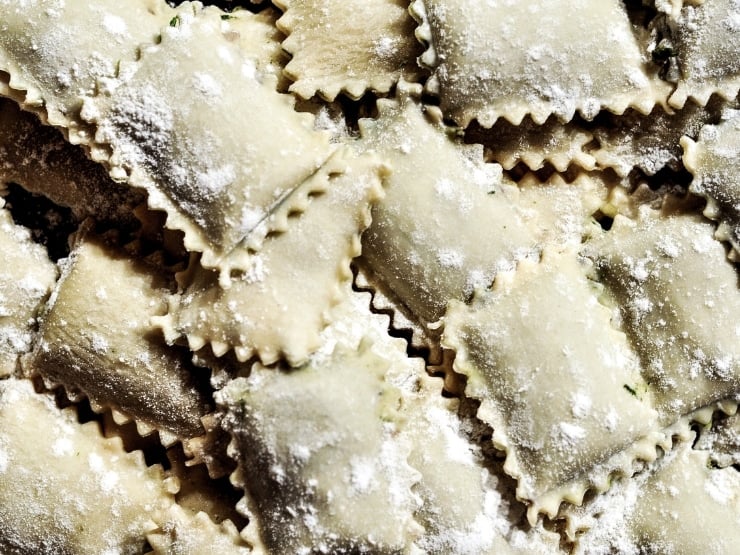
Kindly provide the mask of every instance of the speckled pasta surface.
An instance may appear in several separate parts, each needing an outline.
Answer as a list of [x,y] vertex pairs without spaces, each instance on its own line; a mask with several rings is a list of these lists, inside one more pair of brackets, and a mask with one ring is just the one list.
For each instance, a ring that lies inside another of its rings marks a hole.
[[[340,285],[351,277],[349,261],[359,254],[359,237],[370,221],[370,204],[383,196],[380,178],[384,169],[371,157],[355,157],[348,152],[337,154],[313,180],[326,183],[326,191],[306,201],[306,211],[283,232],[268,237],[262,249],[251,258],[249,271],[239,280],[234,280],[228,289],[219,288],[217,273],[196,266],[187,278],[185,293],[170,298],[169,316],[160,320],[167,337],[173,338],[182,333],[196,350],[207,341],[218,356],[233,348],[239,360],[245,361],[256,354],[265,363],[273,363],[284,357],[294,366],[304,363],[309,354],[320,346],[319,332],[329,322],[331,309],[341,296]],[[316,188],[309,179],[308,188]]]
[[0,521],[3,531],[0,544],[4,551],[26,553],[102,553],[106,552],[137,553],[142,551],[146,534],[156,529],[163,511],[175,500],[163,481],[160,469],[146,467],[142,455],[127,454],[119,440],[104,440],[94,422],[80,427],[73,410],[60,412],[51,399],[37,395],[28,381],[9,379],[0,382],[0,451],[3,455],[0,476]]
[[[259,515],[265,524],[263,534],[268,545],[278,551],[295,551],[321,544],[325,549],[345,552],[356,550],[399,551],[411,539],[413,499],[409,490],[416,477],[406,462],[407,454],[394,438],[400,392],[384,380],[387,362],[371,352],[367,346],[361,346],[358,352],[344,353],[341,349],[323,364],[310,364],[296,371],[255,367],[249,379],[233,381],[221,394],[221,402],[231,407],[231,415],[226,424],[234,436],[242,458],[243,469]],[[351,390],[353,399],[363,399],[357,403],[346,394]]]
[[306,99],[316,94],[333,101],[341,91],[354,98],[360,98],[368,89],[385,93],[401,78],[416,79],[423,73],[414,60],[423,51],[420,43],[415,39],[413,31],[415,23],[408,11],[406,3],[398,0],[351,1],[343,0],[325,0],[321,2],[306,0],[281,0],[277,3],[285,12],[276,25],[288,36],[281,45],[292,57],[286,68],[286,74],[294,81],[289,90]]
[[205,433],[199,419],[208,412],[208,400],[189,371],[181,353],[167,349],[163,339],[150,322],[151,318],[166,312],[167,280],[156,268],[130,258],[123,252],[110,249],[91,236],[78,244],[61,268],[61,276],[40,318],[39,334],[32,351],[23,361],[24,370],[29,374],[39,374],[51,382],[65,386],[71,394],[85,394],[97,410],[112,408],[180,438],[194,437]]
[[[184,231],[187,249],[203,252],[202,263],[208,267],[218,266],[299,184],[314,173],[332,152],[325,137],[310,128],[311,118],[301,116],[291,109],[290,101],[264,84],[255,65],[226,34],[219,13],[206,9],[195,15],[185,12],[177,16],[176,25],[164,27],[161,42],[144,50],[140,60],[124,70],[83,107],[83,116],[97,127],[92,157],[109,165],[113,176],[145,189],[149,196],[149,205],[166,210],[170,227]],[[225,273],[242,265],[232,257],[223,264]],[[184,88],[178,76],[186,68],[190,78]],[[263,132],[275,123],[280,133]],[[245,97],[250,99],[251,109],[242,105]],[[264,235],[269,227],[259,231]]]
[[736,97],[740,86],[740,61],[737,56],[740,42],[737,31],[740,18],[740,7],[732,0],[713,0],[684,6],[673,22],[669,24],[671,31],[670,36],[673,43],[680,73],[678,84],[669,101],[672,107],[682,108],[689,97],[704,105],[714,93],[729,99]]
[[94,93],[98,79],[113,76],[120,62],[134,60],[140,45],[154,42],[160,29],[175,13],[167,4],[153,0],[136,0],[125,5],[114,0],[96,2],[90,6],[80,2],[37,0],[29,2],[6,0],[1,3],[3,15],[0,44],[0,69],[10,75],[9,86],[24,96],[23,105],[42,114],[51,123],[65,128],[73,142],[82,142],[89,139],[89,131],[80,117],[83,96]]
[[4,202],[0,201],[0,255],[4,263],[0,273],[0,288],[2,292],[0,303],[0,377],[6,377],[16,372],[19,356],[30,349],[33,338],[33,330],[37,322],[37,317],[46,299],[50,294],[57,276],[57,270],[48,258],[44,249],[33,243],[27,229],[17,225],[13,221],[11,215],[4,207]]
[[0,0],[0,553],[12,555],[284,555],[565,555],[730,554],[737,545],[740,375],[740,194],[739,0],[546,0],[265,0],[258,2],[131,0]]
[[[589,553],[592,545],[601,545],[621,553],[639,553],[647,547],[665,553],[682,553],[701,552],[715,554],[727,553],[737,542],[737,524],[740,520],[740,476],[732,469],[718,469],[711,466],[708,451],[693,450],[687,442],[658,463],[653,464],[649,473],[632,482],[618,485],[608,497],[609,504],[597,501],[586,505],[583,509],[576,509],[574,520],[585,520],[601,512],[594,528],[578,539],[575,553],[582,554]],[[666,521],[685,523],[678,528],[665,526]]]
[[[378,271],[381,277],[408,307],[424,321],[433,323],[441,316],[448,300],[469,298],[475,287],[489,285],[499,267],[507,267],[535,247],[535,240],[522,220],[519,209],[508,197],[517,194],[513,184],[502,176],[499,166],[480,163],[481,153],[450,138],[440,123],[422,111],[421,106],[410,97],[400,101],[380,101],[380,119],[361,121],[363,147],[378,151],[389,160],[391,171],[385,199],[374,208],[372,225],[365,235],[365,256]],[[454,219],[453,227],[441,224]]]
[[[638,362],[625,337],[610,326],[608,310],[599,304],[596,291],[572,252],[564,255],[546,255],[541,263],[522,262],[516,272],[498,276],[492,291],[478,294],[469,307],[457,302],[451,303],[445,318],[444,344],[457,352],[455,368],[467,377],[466,394],[482,401],[478,416],[494,428],[494,443],[508,452],[506,464],[510,473],[519,479],[518,496],[534,500],[536,506],[551,505],[550,497],[564,495],[553,491],[576,487],[572,482],[586,480],[581,471],[606,463],[607,459],[646,436],[657,427],[657,415],[651,407],[629,393],[624,386],[641,382]],[[579,315],[574,315],[565,308],[571,305],[585,307]],[[590,337],[588,342],[578,341],[582,337]]]
[[733,397],[740,387],[740,351],[737,347],[738,330],[736,314],[740,307],[736,269],[726,260],[724,247],[713,238],[713,226],[697,216],[656,217],[648,211],[643,220],[635,224],[618,217],[612,229],[610,245],[601,246],[595,258],[599,278],[620,309],[623,327],[640,356],[643,377],[647,388],[646,395],[652,399],[663,420],[668,421],[718,400]]
[[429,84],[439,96],[442,108],[448,116],[464,126],[475,119],[488,128],[501,116],[517,125],[527,113],[536,122],[543,123],[551,114],[567,122],[577,111],[590,119],[603,109],[621,113],[630,106],[647,113],[657,103],[664,102],[669,88],[654,77],[646,66],[623,4],[616,0],[600,0],[558,1],[534,4],[496,0],[482,4],[467,0],[420,0],[413,3],[412,9],[422,23],[418,34],[430,45],[421,60],[432,69],[433,74]]
[[736,260],[740,251],[740,178],[737,171],[739,165],[738,158],[740,151],[740,111],[726,112],[726,116],[718,125],[707,125],[702,128],[697,141],[685,136],[680,143],[684,149],[684,162],[694,177],[690,187],[693,192],[706,198],[707,204],[704,213],[707,217],[720,222],[715,235],[720,239],[729,243],[733,247],[729,257]]

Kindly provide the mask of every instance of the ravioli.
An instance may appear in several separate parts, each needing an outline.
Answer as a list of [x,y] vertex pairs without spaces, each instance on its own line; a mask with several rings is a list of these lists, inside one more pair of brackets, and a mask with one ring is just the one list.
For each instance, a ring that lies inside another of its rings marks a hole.
[[446,553],[464,555],[731,551],[737,528],[738,279],[736,207],[738,7],[734,0],[522,2],[274,0],[226,10],[196,2],[132,1],[0,0],[0,334],[0,551],[44,553]]

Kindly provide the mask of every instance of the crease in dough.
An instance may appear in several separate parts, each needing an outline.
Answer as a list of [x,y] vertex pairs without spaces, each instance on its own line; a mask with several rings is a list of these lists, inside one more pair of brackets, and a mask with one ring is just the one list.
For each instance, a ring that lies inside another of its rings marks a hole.
[[385,94],[402,78],[412,82],[421,76],[421,70],[416,63],[416,58],[421,52],[421,46],[414,37],[415,22],[409,15],[406,2],[397,0],[322,0],[316,3],[305,0],[280,0],[275,3],[285,12],[276,25],[288,36],[281,45],[292,57],[285,69],[286,74],[293,82],[289,89],[306,100],[317,94],[331,102],[342,92],[356,100],[370,90]]
[[[320,347],[320,332],[330,321],[330,310],[342,297],[341,284],[351,279],[350,260],[360,254],[360,235],[370,222],[370,206],[383,196],[381,181],[388,169],[372,155],[357,156],[349,149],[338,151],[312,179],[320,182],[317,186],[308,181],[303,185],[308,191],[323,190],[321,194],[305,199],[305,212],[295,218],[285,231],[267,236],[260,251],[251,256],[251,266],[241,277],[233,279],[229,289],[219,288],[217,273],[197,265],[180,279],[184,292],[171,297],[168,315],[157,320],[170,343],[185,335],[192,350],[197,350],[209,343],[215,355],[220,356],[233,349],[238,359],[243,362],[256,355],[267,365],[284,358],[293,366],[304,364],[309,354]],[[287,215],[290,208],[285,206],[280,212]]]
[[[311,179],[334,150],[325,133],[313,130],[313,116],[294,112],[292,99],[275,91],[275,82],[258,71],[256,61],[240,49],[238,38],[218,9],[194,9],[195,15],[181,6],[177,18],[162,30],[161,42],[145,49],[137,62],[120,65],[116,78],[98,82],[98,95],[85,99],[81,116],[96,127],[95,142],[90,145],[92,158],[106,165],[115,179],[146,190],[150,207],[167,212],[167,227],[183,231],[186,249],[202,253],[201,265],[220,270],[222,283],[227,287],[232,270],[247,270],[250,262],[246,252],[271,232],[269,216],[279,206],[290,201],[292,190]],[[188,86],[183,86],[181,75],[188,75]],[[300,201],[292,210],[300,211]]]

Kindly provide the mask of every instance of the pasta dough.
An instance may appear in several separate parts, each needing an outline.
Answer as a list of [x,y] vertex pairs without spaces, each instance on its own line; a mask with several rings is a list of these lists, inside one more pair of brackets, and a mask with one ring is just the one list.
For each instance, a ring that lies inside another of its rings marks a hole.
[[[476,152],[450,140],[443,127],[426,116],[410,97],[399,102],[381,101],[379,120],[362,122],[363,145],[389,158],[392,169],[385,200],[373,210],[373,222],[364,237],[364,256],[376,270],[382,279],[422,322],[431,323],[441,318],[448,299],[468,299],[475,287],[489,285],[499,268],[506,267],[535,247],[535,240],[521,220],[518,209],[508,198],[514,191],[495,166],[489,167],[475,161]],[[481,241],[481,230],[487,240]],[[454,221],[454,225],[441,224]]]
[[[517,125],[528,113],[536,123],[542,123],[551,115],[568,122],[577,111],[590,120],[603,108],[621,114],[630,106],[648,114],[656,103],[664,103],[669,89],[655,78],[643,62],[638,41],[634,35],[622,3],[616,0],[579,0],[555,1],[534,4],[501,0],[490,1],[483,4],[469,0],[417,0],[413,5],[416,14],[423,22],[419,32],[430,47],[421,59],[434,70],[428,86],[439,95],[443,112],[464,127],[474,119],[489,128],[500,116]],[[583,51],[597,54],[584,57]]]
[[687,137],[682,138],[681,144],[684,149],[684,162],[694,178],[691,184],[691,191],[708,199],[704,215],[720,222],[715,235],[721,240],[726,241],[733,247],[729,258],[737,259],[740,248],[740,179],[738,175],[738,154],[740,154],[740,112],[728,112],[728,117],[718,125],[708,125],[703,127],[696,142]]
[[251,492],[265,527],[260,531],[269,547],[280,552],[305,550],[317,545],[326,551],[374,550],[380,552],[400,551],[410,540],[413,502],[409,491],[416,475],[405,461],[407,454],[393,437],[399,392],[382,378],[388,363],[370,352],[367,345],[361,345],[358,352],[344,352],[340,349],[324,364],[310,364],[296,371],[254,368],[249,379],[233,381],[220,395],[220,402],[231,409],[226,424],[236,438]]
[[[479,417],[493,427],[495,444],[507,452],[506,470],[518,479],[517,495],[539,504],[538,499],[568,483],[585,481],[584,470],[606,462],[609,457],[631,445],[657,427],[657,415],[647,403],[629,394],[624,385],[641,383],[638,363],[624,336],[611,327],[607,309],[598,303],[596,293],[572,254],[547,254],[540,264],[521,262],[515,276],[499,275],[492,291],[478,293],[469,307],[452,301],[444,320],[443,344],[456,351],[455,370],[467,376],[466,394],[481,401]],[[580,314],[572,315],[567,307],[582,306]]]
[[[310,129],[311,119],[307,120],[292,110],[290,102],[261,82],[254,63],[223,33],[218,12],[209,10],[197,17],[178,15],[177,24],[164,29],[161,43],[146,50],[139,61],[120,74],[117,80],[109,84],[109,93],[87,100],[82,115],[97,127],[93,158],[110,163],[112,176],[148,190],[150,206],[167,211],[169,227],[184,231],[186,248],[203,253],[201,264],[210,268],[217,266],[286,199],[295,187],[312,175],[330,155],[331,149],[324,135]],[[232,256],[221,270],[228,276],[232,267],[243,269],[241,260]],[[190,76],[189,86],[182,88],[179,76],[186,68]],[[218,54],[215,59],[202,44],[211,44]],[[254,109],[243,109],[244,97],[250,99]],[[262,225],[260,236],[266,235],[271,229]]]
[[[410,6],[395,1],[275,0],[228,11],[196,2],[40,0],[0,0],[0,219],[0,460],[0,551],[31,553],[364,553],[539,554],[728,550],[737,526],[734,421],[738,398],[737,273],[721,241],[737,249],[735,182],[738,5],[734,0],[591,1],[417,0]],[[703,511],[692,529],[690,507]],[[703,429],[693,445],[691,427]]]
[[110,407],[181,439],[202,435],[204,431],[199,419],[208,412],[208,401],[189,372],[181,353],[169,350],[149,322],[150,318],[166,310],[167,281],[154,268],[107,248],[93,237],[80,243],[66,262],[52,298],[41,319],[40,331],[32,352],[24,361],[24,369],[29,373],[39,373],[53,383],[63,384],[71,394],[83,392],[98,410]]
[[30,349],[33,342],[33,331],[36,324],[38,313],[53,287],[57,276],[57,270],[48,258],[43,248],[33,243],[26,229],[14,224],[10,214],[4,207],[4,201],[0,200],[0,259],[4,262],[0,272],[0,379],[15,373],[19,357]]
[[664,423],[669,423],[680,416],[724,398],[731,398],[740,388],[740,352],[737,347],[738,337],[737,316],[740,306],[736,271],[725,259],[725,250],[712,238],[713,226],[699,218],[678,216],[657,218],[648,211],[643,220],[635,225],[618,216],[610,233],[609,244],[597,244],[592,247],[599,276],[620,307],[624,328],[641,359],[642,375]]
[[395,0],[352,1],[344,0],[324,0],[317,2],[302,0],[281,0],[276,3],[286,12],[277,23],[288,37],[282,45],[293,57],[284,69],[293,82],[289,89],[304,98],[310,98],[317,93],[329,100],[334,100],[342,90],[353,98],[359,98],[369,89],[387,93],[399,78],[416,79],[421,72],[414,60],[422,48],[413,35],[414,22],[408,13],[406,3]]
[[[252,258],[250,271],[226,289],[220,289],[216,273],[197,267],[193,270],[184,293],[171,298],[169,317],[159,320],[171,341],[181,334],[186,336],[192,348],[198,350],[207,340],[218,357],[233,347],[239,360],[244,361],[257,354],[264,363],[270,364],[284,356],[291,365],[300,365],[320,345],[319,332],[328,322],[330,308],[337,302],[340,283],[350,278],[349,261],[359,253],[359,235],[369,223],[369,205],[383,195],[379,180],[382,170],[371,157],[343,159],[340,153],[330,162],[312,179],[327,184],[325,193],[306,201],[306,211],[282,233],[268,237],[261,251]],[[319,189],[309,180],[306,185],[308,191]],[[288,210],[282,210],[282,217],[287,219]]]
[[102,438],[95,423],[80,427],[73,410],[60,412],[49,398],[36,395],[29,381],[10,379],[0,381],[0,516],[0,548],[14,552],[98,554],[112,552],[133,554],[142,552],[145,534],[156,529],[156,522],[174,499],[162,480],[161,469],[147,467],[140,455],[126,453],[119,440]]

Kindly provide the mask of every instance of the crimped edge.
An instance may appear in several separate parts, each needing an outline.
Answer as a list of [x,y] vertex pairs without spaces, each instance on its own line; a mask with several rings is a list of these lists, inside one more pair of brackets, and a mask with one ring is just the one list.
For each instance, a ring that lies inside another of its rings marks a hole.
[[[210,475],[217,478],[219,473],[218,466],[203,455],[197,446],[202,442],[206,444],[213,436],[214,430],[212,413],[205,414],[201,419],[203,433],[192,437],[181,437],[171,431],[158,427],[156,423],[145,419],[138,418],[117,405],[101,403],[91,397],[84,390],[44,374],[31,362],[39,339],[40,334],[29,351],[18,358],[22,377],[39,381],[47,391],[61,390],[71,402],[77,404],[87,399],[93,412],[104,417],[107,413],[118,427],[133,423],[139,436],[145,438],[155,434],[160,444],[167,449],[181,443],[186,454],[194,459],[190,464],[206,464]],[[46,300],[37,311],[41,314],[55,304],[58,290],[73,268],[73,263],[59,264],[57,281]],[[78,230],[70,239],[72,244],[80,244],[84,242],[86,235],[93,230],[92,220],[85,220]],[[155,258],[158,253],[154,253],[151,257]],[[69,255],[74,257],[74,251]],[[3,200],[0,199],[0,208]]]
[[[699,192],[692,183],[689,187],[690,192],[700,196],[706,200],[706,205],[702,213],[704,216],[718,224],[714,236],[718,240],[730,246],[728,253],[728,259],[734,262],[740,261],[740,245],[733,240],[733,231],[730,223],[725,220],[723,216],[723,211],[715,199],[706,192]],[[687,136],[683,136],[680,140],[680,144],[683,150],[683,164],[690,173],[695,180],[700,168],[698,157],[699,141],[695,141],[691,138]]]
[[[474,135],[475,141],[483,144],[488,162],[497,162],[507,171],[522,163],[532,171],[540,170],[547,164],[551,165],[557,172],[566,172],[572,165],[586,171],[594,171],[597,167],[597,161],[587,147],[594,141],[594,135],[585,128],[575,127],[568,129],[574,122],[562,123],[551,117],[537,128],[527,125],[527,118],[522,120],[523,127],[518,127],[505,134],[503,140],[492,133],[486,135],[486,132],[495,131],[494,127],[487,129],[483,127],[478,135]],[[570,153],[565,151],[549,154],[537,148],[522,144],[522,140],[533,134],[545,134],[551,137],[561,130],[570,137]],[[501,148],[510,146],[514,148]]]
[[[183,242],[187,251],[202,253],[201,262],[205,267],[219,269],[221,282],[227,286],[230,280],[230,273],[235,270],[247,269],[246,259],[242,251],[244,246],[254,250],[269,233],[281,230],[282,220],[273,226],[269,216],[245,237],[242,243],[230,251],[214,250],[208,246],[210,242],[201,231],[154,182],[145,170],[138,166],[129,168],[123,164],[117,150],[101,136],[98,130],[99,120],[105,114],[99,109],[98,100],[106,95],[100,92],[108,90],[104,79],[98,81],[98,92],[93,96],[84,98],[80,115],[81,119],[89,128],[82,142],[92,160],[101,164],[106,168],[113,180],[147,192],[147,204],[151,210],[163,212],[165,216],[165,228],[184,232]],[[277,92],[278,81],[276,76],[266,74],[261,77],[262,86],[292,110],[295,105],[295,99],[292,95]],[[147,48],[153,44],[143,44],[138,49],[138,56],[135,60],[119,62],[118,76],[133,73],[147,53]],[[216,15],[228,15],[218,8],[211,6],[204,8],[198,1],[192,4],[194,14],[187,16],[197,20]],[[312,114],[295,112],[297,121],[308,129],[312,129],[315,119]],[[331,157],[334,149],[329,143],[328,134],[317,130],[315,134],[327,143],[327,153],[324,163]],[[298,215],[304,205],[297,201],[285,214]],[[283,205],[300,182],[282,195],[279,206]]]
[[274,4],[284,13],[276,22],[277,27],[286,37],[282,43],[282,47],[292,58],[284,68],[284,74],[292,83],[288,90],[304,99],[309,99],[317,95],[329,102],[333,102],[340,94],[344,94],[353,100],[358,100],[369,91],[381,94],[386,94],[401,80],[415,80],[419,78],[422,72],[421,68],[411,72],[407,67],[384,74],[377,73],[369,77],[352,77],[348,76],[343,80],[330,82],[324,77],[305,78],[300,69],[295,67],[294,57],[300,50],[291,37],[295,30],[296,19],[291,14],[290,0],[275,0]]
[[689,81],[681,80],[669,97],[668,102],[669,106],[676,109],[682,109],[689,99],[704,108],[714,94],[727,101],[733,101],[737,97],[740,90],[740,76],[733,76],[722,79],[720,79],[713,83],[694,83]]
[[[144,540],[147,534],[157,529],[160,525],[165,513],[169,511],[172,506],[176,506],[175,496],[180,488],[180,483],[177,478],[168,474],[160,464],[147,465],[144,452],[138,449],[130,451],[126,450],[123,439],[117,435],[107,436],[103,434],[98,423],[94,421],[90,421],[76,425],[79,430],[91,430],[92,434],[99,439],[97,443],[101,448],[113,447],[113,451],[121,452],[123,457],[132,461],[152,479],[161,483],[161,489],[163,494],[162,501],[167,504],[156,509],[147,523],[148,531],[143,532],[140,539]],[[61,409],[52,399],[52,404],[56,407],[59,415],[72,414],[74,422],[79,422],[79,412],[78,407],[75,403]],[[39,391],[30,377],[13,378],[20,382],[28,382],[31,386],[34,396],[43,397],[50,397],[51,391]]]
[[[0,64],[0,73],[7,73],[7,79],[0,75],[0,95],[16,102],[22,110],[33,113],[45,124],[59,128],[66,140],[75,145],[87,145],[93,134],[92,128],[81,119],[67,117],[59,111],[49,109],[48,105],[45,101],[42,91],[32,83],[21,78],[11,62],[7,61]],[[0,63],[4,57],[0,56]]]
[[[291,366],[299,366],[309,358],[310,352],[290,352],[286,345],[271,346],[263,345],[234,345],[208,335],[181,332],[175,318],[179,304],[179,295],[172,295],[169,300],[169,309],[166,315],[154,317],[151,322],[163,331],[167,343],[172,344],[184,337],[190,349],[195,352],[209,346],[215,356],[219,358],[233,350],[238,362],[245,362],[255,356],[266,366],[285,359]],[[352,260],[361,254],[361,234],[372,222],[372,205],[384,196],[381,180],[389,169],[373,155],[363,155],[369,165],[375,167],[379,177],[369,188],[365,197],[367,202],[360,210],[360,224],[357,231],[350,241],[346,253],[336,265],[336,279],[332,284],[329,304],[325,307],[321,315],[322,325],[318,332],[325,328],[331,321],[331,311],[345,296],[343,285],[351,281],[353,277],[351,266]],[[318,180],[320,185],[310,187],[300,192],[296,204],[303,208],[302,214],[308,206],[310,195],[328,190],[330,177],[344,174],[352,161],[352,150],[348,147],[338,149],[322,167],[306,181]],[[294,215],[294,207],[292,203],[280,207],[275,219],[277,228],[284,232],[289,232],[288,217]]]
[[147,541],[155,547],[148,553],[159,554],[170,553],[171,546],[166,538],[172,533],[177,534],[176,530],[168,530],[172,522],[179,522],[198,536],[199,546],[187,545],[191,549],[200,547],[204,550],[196,552],[206,554],[217,541],[228,542],[236,548],[248,549],[254,553],[241,537],[235,525],[228,518],[217,525],[205,512],[201,511],[194,514],[184,509],[179,504],[175,503],[170,506],[162,517],[156,529],[146,534]]
[[370,304],[371,310],[376,313],[387,315],[390,320],[389,324],[390,328],[404,334],[408,334],[408,345],[417,350],[428,351],[428,360],[433,364],[441,363],[442,352],[439,343],[439,338],[436,329],[425,326],[417,321],[413,315],[390,289],[385,286],[383,281],[375,276],[369,265],[360,256],[356,261],[357,270],[354,280],[354,285],[360,292],[367,292],[371,295]]
[[[715,414],[721,414],[732,415],[737,413],[738,401],[729,399],[714,403],[696,410],[680,418],[676,422],[662,430],[666,437],[665,445],[661,444],[657,445],[663,450],[662,454],[658,453],[656,460],[672,450],[681,443],[694,439],[694,433],[691,428],[691,424],[698,424],[702,426],[708,425]],[[563,531],[568,542],[572,544],[576,543],[579,535],[591,529],[585,522],[564,510],[559,516],[563,521]],[[629,473],[611,475],[609,479],[624,477],[629,478],[641,470],[633,466]],[[645,460],[649,463],[654,460]]]
[[64,396],[72,403],[76,405],[84,401],[88,402],[92,411],[96,414],[104,417],[109,416],[115,425],[121,427],[133,424],[139,437],[143,439],[154,436],[160,445],[167,449],[180,445],[188,458],[185,465],[190,466],[204,464],[210,477],[216,479],[226,474],[221,463],[207,451],[207,447],[218,441],[219,426],[218,413],[211,412],[201,417],[201,424],[203,428],[203,433],[192,437],[180,437],[174,433],[158,427],[155,423],[138,418],[113,405],[102,404],[89,397],[84,391],[70,387],[63,382],[51,379],[37,371],[25,372],[22,377],[33,380],[38,380],[46,391],[62,391]]
[[[657,446],[665,450],[670,450],[672,436],[668,434],[669,429],[652,431],[636,441],[629,447],[612,455],[605,461],[590,469],[579,479],[574,480],[538,496],[531,496],[526,493],[520,482],[523,474],[513,456],[512,445],[507,436],[502,430],[502,425],[492,402],[488,400],[476,399],[482,402],[476,415],[480,420],[490,425],[493,429],[492,441],[495,448],[503,452],[505,456],[504,472],[517,481],[517,499],[530,503],[527,509],[527,520],[534,527],[541,513],[552,520],[557,517],[563,502],[581,506],[586,492],[603,493],[610,488],[612,479],[618,476],[630,476],[633,472],[633,463],[638,460],[653,462],[658,456]],[[467,377],[466,361],[460,350],[456,350],[455,372]],[[455,349],[455,345],[448,343],[447,347]]]
[[[629,107],[647,116],[657,104],[666,108],[673,86],[657,78],[646,71],[642,71],[650,85],[637,94],[612,94],[610,100],[606,100],[600,104],[596,112],[593,107],[581,102],[574,105],[572,112],[557,116],[563,124],[573,120],[577,111],[585,120],[591,120],[599,112],[605,110],[621,116]],[[525,116],[529,116],[535,124],[542,125],[554,112],[536,104],[528,105],[522,102],[516,102],[517,106],[504,112],[494,107],[478,110],[462,110],[461,115],[452,118],[463,128],[467,128],[471,122],[476,121],[484,128],[491,128],[500,117],[516,126],[520,125]],[[409,11],[419,25],[415,33],[417,38],[426,49],[418,59],[419,65],[433,73],[425,84],[425,92],[440,99],[441,84],[435,70],[441,60],[434,46],[432,30],[423,0],[414,0],[409,7]]]
[[[562,503],[581,505],[587,492],[604,493],[609,489],[614,478],[624,476],[629,477],[636,472],[634,463],[638,461],[652,462],[659,457],[658,447],[667,452],[672,448],[674,436],[687,441],[691,431],[680,418],[670,426],[655,429],[648,432],[626,448],[616,452],[602,462],[587,470],[579,477],[539,495],[534,496],[529,494],[521,481],[524,474],[512,451],[512,444],[504,430],[506,426],[501,420],[500,413],[491,400],[469,395],[466,387],[462,394],[481,402],[476,417],[493,428],[492,442],[495,448],[501,451],[505,457],[503,471],[517,481],[517,499],[528,503],[527,518],[530,525],[534,526],[541,514],[550,519],[558,518]],[[442,346],[455,352],[453,371],[466,378],[470,376],[473,365],[467,360],[466,349],[454,342],[451,338],[443,336]],[[714,408],[720,404],[716,403],[707,410],[698,410],[691,413],[696,422],[708,422],[711,418]],[[520,261],[514,272],[497,274],[496,281],[513,281],[521,264],[536,266],[538,262],[528,261]]]

